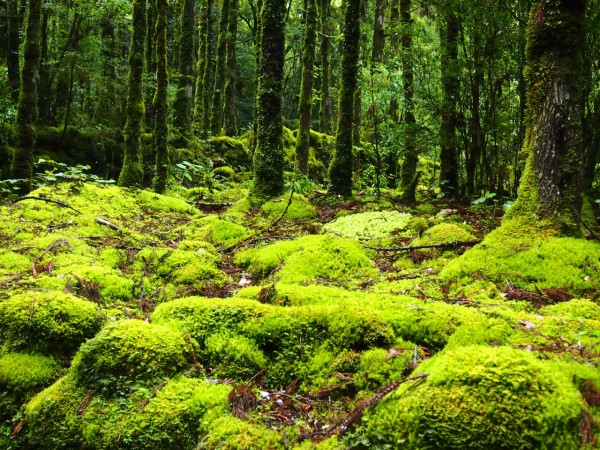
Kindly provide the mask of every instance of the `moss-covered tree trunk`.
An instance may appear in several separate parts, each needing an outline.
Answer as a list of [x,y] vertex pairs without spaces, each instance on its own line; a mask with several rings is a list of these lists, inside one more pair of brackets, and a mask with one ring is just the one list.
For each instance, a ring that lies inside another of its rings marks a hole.
[[413,21],[411,15],[411,0],[401,0],[400,5],[400,12],[402,27],[402,55],[404,103],[404,157],[400,172],[400,176],[402,195],[402,201],[413,202],[416,200],[416,188],[418,181],[419,174],[417,173],[418,153],[416,145],[416,126],[414,112],[414,73],[413,50],[413,32],[412,27]]
[[143,78],[145,60],[144,56],[144,45],[146,37],[146,0],[134,0],[133,5],[133,26],[129,59],[128,97],[126,111],[126,123],[124,131],[125,137],[125,148],[124,159],[118,182],[119,186],[130,187],[143,184],[143,169],[141,153],[141,136],[145,110],[143,96]]
[[[386,175],[388,183],[388,187],[393,189],[397,188],[398,183],[399,161],[398,145],[388,146],[384,154],[384,163],[386,170]],[[399,0],[390,0],[390,23],[393,30],[390,34],[390,49],[389,53],[391,61],[395,61],[397,56],[400,45],[400,35],[397,31],[396,27],[399,22],[400,14],[400,5]],[[398,112],[400,104],[395,95],[391,100],[388,112],[391,121],[396,122],[400,121]]]
[[330,134],[332,126],[332,104],[330,92],[331,65],[330,60],[331,35],[333,35],[330,11],[331,4],[331,0],[320,0],[321,37],[320,42],[321,70],[321,96],[319,112],[319,128],[322,133]]
[[[156,12],[156,0],[147,0],[146,5],[146,22],[145,67],[146,73],[153,77],[156,72],[156,58],[155,43],[156,39],[155,34]],[[153,82],[147,82],[145,85],[145,107],[146,111],[145,118],[146,129],[153,129],[154,125],[154,119],[155,115],[154,111],[153,98],[155,87]]]
[[218,39],[216,61],[215,78],[212,102],[211,116],[210,121],[210,130],[213,135],[220,135],[223,123],[222,119],[223,101],[223,93],[225,82],[226,72],[227,34],[227,30],[229,18],[229,11],[231,0],[223,0],[222,3]]
[[385,0],[376,0],[375,9],[374,27],[373,31],[372,46],[372,62],[381,63],[383,59],[385,44]]
[[154,149],[156,156],[156,160],[155,175],[153,181],[153,190],[159,193],[165,193],[168,168],[168,130],[167,121],[168,117],[167,96],[168,83],[167,66],[167,20],[166,16],[167,10],[167,0],[156,0],[157,14],[157,19],[155,27],[156,41],[156,56],[157,66],[156,81],[157,85],[154,100],[154,106],[156,115],[155,119],[154,136]]
[[312,97],[316,38],[317,10],[316,0],[306,0],[304,44],[302,59],[302,76],[299,107],[299,128],[296,146],[296,157],[299,170],[302,174],[308,175],[308,167],[311,121],[311,115],[313,103],[313,95]]
[[447,182],[442,187],[442,191],[450,197],[456,197],[459,189],[458,170],[458,145],[456,135],[458,120],[457,101],[460,84],[458,76],[458,45],[459,21],[453,11],[447,6],[443,11],[443,17],[439,26],[441,49],[441,59],[442,105],[440,135],[440,180]]
[[30,192],[33,175],[33,154],[37,136],[36,128],[38,116],[37,94],[38,74],[38,66],[40,55],[40,32],[41,10],[41,0],[29,0],[24,28],[23,63],[21,71],[21,80],[17,112],[15,136],[16,144],[11,170],[13,178],[25,180],[20,185],[22,194]]
[[238,12],[239,0],[230,0],[229,16],[227,32],[226,55],[226,80],[224,88],[223,125],[224,133],[228,136],[233,136],[237,135],[237,130],[235,106],[236,90],[237,77],[236,75],[237,67],[236,60],[237,56],[236,51],[236,46],[238,23]]
[[282,125],[281,106],[284,60],[285,38],[284,34],[286,3],[279,0],[264,0],[262,5],[260,21],[260,64],[258,70],[257,103],[257,144],[254,156],[254,168],[255,178],[253,191],[256,195],[269,197],[280,195],[283,191],[284,154],[282,140]]
[[339,114],[334,153],[329,168],[330,190],[334,193],[345,196],[352,195],[353,141],[354,103],[357,81],[359,58],[359,51],[361,35],[360,30],[360,0],[347,0],[347,8],[345,13],[344,32],[342,46],[341,81],[339,107]]
[[195,0],[184,0],[179,19],[181,26],[179,58],[179,78],[178,87],[175,100],[173,107],[173,126],[176,136],[176,146],[182,148],[187,146],[192,133],[193,93],[194,34],[195,32]]
[[517,221],[525,226],[551,230],[564,235],[578,236],[582,234],[579,216],[582,200],[582,101],[584,32],[583,27],[585,0],[541,0],[532,7],[527,32],[528,41],[526,74],[528,89],[528,105],[527,130],[524,148],[527,158],[526,166],[520,184],[517,201],[507,214],[507,222]]
[[208,51],[209,46],[211,46],[211,20],[212,0],[202,0],[202,4],[200,13],[198,39],[199,43],[197,63],[197,76],[194,102],[193,129],[202,136],[203,133],[204,96],[209,92],[204,83],[203,78],[208,65],[208,60],[211,56]]
[[19,27],[18,4],[18,0],[7,0],[6,6],[7,22],[7,40],[6,44],[8,81],[11,92],[11,96],[14,102],[18,102],[20,78],[19,73]]
[[206,136],[210,130],[211,110],[214,83],[215,67],[213,36],[213,23],[214,19],[213,8],[213,1],[210,0],[210,6],[208,9],[209,18],[208,31],[206,46],[205,68],[202,78],[204,93],[202,116],[202,137],[206,137]]

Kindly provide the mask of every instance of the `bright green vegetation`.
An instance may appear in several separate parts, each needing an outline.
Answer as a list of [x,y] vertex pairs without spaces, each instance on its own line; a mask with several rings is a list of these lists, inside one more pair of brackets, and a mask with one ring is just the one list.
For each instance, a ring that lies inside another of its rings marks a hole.
[[410,382],[403,385],[378,407],[367,415],[355,435],[356,448],[380,448],[402,442],[405,448],[433,449],[444,448],[547,448],[576,449],[581,447],[578,426],[585,403],[571,380],[550,363],[543,362],[525,352],[504,347],[495,348],[474,346],[443,352],[419,367],[418,372],[427,375],[424,383]]
[[[118,187],[71,183],[38,189],[33,195],[61,201],[78,211],[35,199],[1,206],[0,236],[5,244],[0,252],[0,413],[1,445],[7,448],[196,449],[298,448],[303,449],[385,448],[401,441],[408,448],[477,448],[581,448],[580,422],[600,419],[594,392],[599,388],[600,310],[597,300],[599,245],[592,241],[520,233],[509,225],[488,233],[483,242],[460,255],[461,249],[425,253],[373,251],[369,246],[407,246],[471,241],[481,234],[482,213],[450,210],[434,203],[410,209],[410,213],[386,208],[394,197],[322,205],[313,197],[289,194],[267,201],[249,197],[244,187],[212,192],[211,202],[237,203],[217,213],[201,212],[184,200],[210,194],[198,187],[183,192],[183,199]],[[430,374],[420,382],[408,381],[368,409],[343,437],[335,434],[317,443],[302,437],[303,430],[315,430],[314,421],[330,426],[347,417],[351,409],[387,386],[422,373]],[[288,413],[294,417],[286,425],[274,416]],[[22,420],[22,429],[11,438],[12,429]],[[117,226],[118,230],[97,222],[97,217]],[[322,216],[337,217],[322,226]]]

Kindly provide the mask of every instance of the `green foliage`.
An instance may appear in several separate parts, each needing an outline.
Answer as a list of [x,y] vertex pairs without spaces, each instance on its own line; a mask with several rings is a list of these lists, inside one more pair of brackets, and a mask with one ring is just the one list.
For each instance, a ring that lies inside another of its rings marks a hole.
[[94,336],[102,325],[103,319],[95,304],[80,299],[72,295],[54,291],[43,293],[18,294],[0,302],[0,338],[3,350],[25,350],[60,356],[69,356],[87,339]]
[[181,332],[137,320],[127,320],[107,326],[96,336],[83,345],[77,355],[72,367],[77,382],[94,389],[102,389],[104,393],[116,393],[121,387],[138,384],[150,386],[171,376],[187,366],[190,348]]
[[362,248],[356,243],[349,240],[328,236],[320,236],[310,235],[291,241],[283,241],[263,247],[239,252],[235,258],[236,264],[246,267],[256,276],[265,277],[278,267],[282,266],[275,275],[281,282],[292,283],[314,282],[319,278],[324,278],[329,280],[344,281],[360,278],[367,278],[376,274],[373,265]]
[[578,426],[583,407],[582,400],[572,381],[549,364],[541,362],[529,353],[504,347],[493,348],[474,346],[444,352],[419,367],[418,372],[429,374],[422,384],[407,383],[364,417],[352,443],[355,448],[389,448],[401,441],[406,449],[417,448],[422,449],[545,448],[577,449],[581,446]]

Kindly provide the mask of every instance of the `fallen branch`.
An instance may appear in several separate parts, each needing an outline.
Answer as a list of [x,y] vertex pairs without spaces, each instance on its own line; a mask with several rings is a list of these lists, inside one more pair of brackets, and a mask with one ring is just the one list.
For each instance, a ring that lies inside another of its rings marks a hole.
[[108,227],[116,231],[121,231],[121,227],[110,222],[104,219],[96,217],[95,220],[97,223]]
[[289,199],[287,204],[286,207],[283,212],[267,229],[269,229],[273,227],[280,222],[287,213],[289,208],[292,204],[295,191],[295,182],[292,186],[292,187]]
[[454,248],[466,246],[473,246],[478,244],[482,242],[481,240],[477,240],[473,241],[469,241],[434,244],[400,247],[382,248],[378,247],[364,246],[366,248],[378,251],[391,252],[413,251],[421,249],[448,248]]
[[44,197],[30,196],[22,196],[24,197],[19,197],[11,202],[12,204],[17,203],[26,200],[34,200],[43,201],[48,203],[52,203],[62,207],[68,208],[80,214],[82,212],[73,207],[61,201],[49,199]]
[[69,240],[63,238],[59,239],[46,248],[43,252],[32,261],[32,273],[35,279],[38,277],[37,268],[37,262],[43,258],[46,254],[52,251],[58,247],[65,245],[70,246]]

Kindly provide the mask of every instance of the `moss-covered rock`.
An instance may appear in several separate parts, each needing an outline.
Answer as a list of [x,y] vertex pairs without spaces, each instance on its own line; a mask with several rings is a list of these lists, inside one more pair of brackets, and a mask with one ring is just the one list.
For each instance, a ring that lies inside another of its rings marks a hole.
[[412,217],[410,214],[402,213],[395,211],[374,211],[361,213],[344,215],[327,224],[323,227],[323,231],[343,237],[358,239],[367,239],[372,240],[389,238],[394,234],[406,229]]
[[425,231],[421,237],[413,242],[413,245],[444,244],[448,243],[472,241],[476,239],[474,235],[463,226],[452,223],[442,223],[432,227]]
[[68,356],[75,352],[85,340],[95,335],[100,329],[104,321],[95,304],[61,292],[32,293],[26,294],[18,294],[0,302],[0,341],[4,350],[24,350],[60,356]]
[[307,283],[322,279],[337,281],[347,281],[354,279],[366,278],[375,276],[376,272],[372,263],[361,246],[352,241],[335,237],[310,235],[291,241],[283,241],[263,247],[239,252],[235,258],[236,264],[246,267],[256,276],[265,277],[281,265],[275,276],[282,282],[287,283]]
[[283,439],[280,434],[259,425],[255,425],[246,421],[230,416],[218,419],[213,422],[207,435],[202,439],[202,448],[213,450],[249,450],[260,449],[269,450],[284,449]]
[[211,375],[220,379],[231,379],[244,381],[248,380],[267,366],[267,360],[265,356],[254,341],[245,337],[225,332],[210,335],[205,341],[206,350],[203,352],[205,360],[212,370]]
[[115,392],[119,386],[140,384],[151,385],[175,374],[188,365],[190,346],[180,331],[154,325],[138,320],[126,320],[107,326],[94,338],[85,343],[77,354],[72,366],[77,382],[94,389],[103,389]]
[[317,214],[316,210],[304,196],[295,193],[290,204],[289,201],[289,195],[284,195],[278,198],[273,199],[261,205],[260,211],[270,220],[273,221],[282,217],[282,220],[287,221],[303,221],[315,218]]
[[400,442],[406,449],[482,449],[487,448],[560,449],[579,449],[581,445],[578,427],[583,407],[582,399],[572,382],[553,366],[539,361],[529,353],[504,347],[493,348],[473,346],[444,352],[419,367],[418,371],[429,375],[422,384],[406,383],[365,417],[355,435],[357,448],[377,448],[394,447]]
[[189,239],[195,239],[207,241],[214,245],[226,247],[230,247],[238,243],[249,236],[251,232],[241,225],[222,219],[215,215],[211,215],[206,217],[194,220],[185,226],[184,232]]
[[246,169],[251,167],[251,157],[243,141],[224,136],[212,137],[209,142],[212,153],[215,157],[222,159],[226,165],[235,168],[244,168]]

